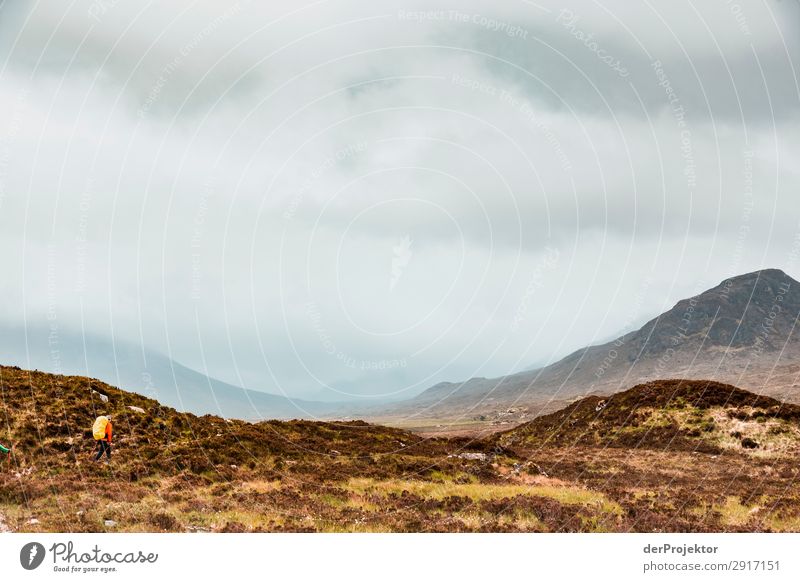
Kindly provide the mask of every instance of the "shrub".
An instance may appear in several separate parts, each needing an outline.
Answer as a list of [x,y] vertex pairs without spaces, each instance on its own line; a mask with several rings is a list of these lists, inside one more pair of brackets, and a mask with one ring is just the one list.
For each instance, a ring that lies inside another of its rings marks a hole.
[[750,449],[755,449],[759,447],[759,446],[758,442],[757,442],[751,438],[747,437],[746,437],[741,440],[741,445],[743,448]]
[[148,522],[152,525],[163,531],[173,531],[178,530],[179,524],[175,517],[165,512],[160,512],[149,515]]

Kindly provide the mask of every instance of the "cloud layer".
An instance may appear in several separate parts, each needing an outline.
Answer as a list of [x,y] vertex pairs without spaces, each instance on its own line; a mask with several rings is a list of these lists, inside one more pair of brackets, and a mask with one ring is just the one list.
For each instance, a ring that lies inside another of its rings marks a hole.
[[800,95],[798,84],[800,5],[792,2],[734,3],[525,2],[395,2],[220,3],[205,2],[138,3],[101,0],[91,4],[5,2],[0,9],[0,236],[4,277],[0,281],[0,319],[10,325],[56,320],[66,329],[139,342],[219,378],[253,388],[306,396],[409,396],[437,382],[508,373],[612,335],[731,275],[768,266],[799,276],[797,211]]

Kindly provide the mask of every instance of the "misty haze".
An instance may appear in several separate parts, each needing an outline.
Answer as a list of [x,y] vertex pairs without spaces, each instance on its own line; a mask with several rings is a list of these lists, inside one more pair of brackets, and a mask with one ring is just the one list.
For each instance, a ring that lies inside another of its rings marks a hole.
[[[4,408],[0,442],[9,458],[0,496],[0,529],[30,531],[800,531],[797,455],[800,450],[800,81],[800,2],[771,0],[758,4],[562,0],[558,2],[194,2],[148,4],[111,0],[80,3],[6,1],[0,4],[0,379]],[[86,506],[107,474],[105,464],[120,477],[125,502],[112,512]],[[76,471],[84,477],[57,497],[69,510],[58,516],[45,488]],[[184,478],[195,484],[170,497],[168,486]],[[145,490],[168,503],[151,508]]]

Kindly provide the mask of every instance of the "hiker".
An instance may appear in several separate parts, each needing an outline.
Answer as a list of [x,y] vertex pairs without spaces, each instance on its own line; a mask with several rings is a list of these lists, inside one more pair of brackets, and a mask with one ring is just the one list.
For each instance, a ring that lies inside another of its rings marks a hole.
[[98,452],[94,459],[95,462],[99,462],[105,452],[106,456],[106,463],[110,463],[111,457],[112,425],[111,416],[99,416],[95,421],[93,428],[93,435],[95,440],[98,441]]

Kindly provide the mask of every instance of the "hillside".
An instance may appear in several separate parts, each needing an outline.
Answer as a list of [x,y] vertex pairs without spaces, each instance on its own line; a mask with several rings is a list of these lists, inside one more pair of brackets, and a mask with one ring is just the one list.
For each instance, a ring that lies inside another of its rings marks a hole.
[[[37,530],[39,525],[50,531],[103,531],[106,518],[119,523],[133,519],[126,529],[149,531],[191,529],[196,522],[198,529],[242,528],[235,518],[243,512],[230,499],[219,505],[212,497],[232,491],[230,484],[236,480],[249,483],[244,489],[254,495],[253,503],[271,490],[282,491],[273,513],[264,515],[264,524],[272,522],[274,529],[306,529],[301,519],[284,515],[296,501],[280,484],[288,482],[298,499],[302,490],[325,494],[324,482],[355,475],[365,479],[393,477],[407,473],[423,475],[462,443],[424,439],[397,429],[369,425],[359,421],[336,423],[300,421],[251,423],[212,416],[199,417],[178,412],[140,395],[129,393],[88,378],[53,375],[0,366],[0,396],[3,415],[0,442],[16,444],[12,470],[0,476],[0,504],[16,506],[25,515],[35,511],[35,525],[18,519],[15,528]],[[91,433],[92,422],[100,413],[113,415],[115,431],[113,460],[109,467],[91,461],[94,444]],[[190,504],[182,508],[188,520],[179,527],[172,511],[163,511],[180,500]],[[217,507],[213,528],[201,515],[208,507]],[[149,509],[138,507],[125,517],[122,507],[143,504]],[[375,459],[390,454],[392,463],[380,464]],[[2,510],[7,524],[14,511]],[[70,507],[76,511],[62,512],[60,508]],[[260,506],[248,504],[250,512]],[[193,500],[195,490],[202,499]],[[232,511],[220,510],[222,504]]]
[[[256,423],[179,413],[154,401],[84,377],[66,377],[0,366],[1,443],[15,443],[15,455],[0,469],[0,531],[35,532],[183,532],[336,531],[341,532],[500,531],[515,532],[604,531],[800,531],[800,501],[795,485],[797,478],[797,409],[729,387],[673,382],[666,388],[642,387],[609,400],[601,417],[591,416],[598,403],[591,399],[516,430],[486,439],[432,438],[362,422],[273,421]],[[698,416],[700,434],[680,434],[686,441],[619,439],[583,438],[588,426],[600,435],[631,427],[646,428],[664,414],[693,427]],[[110,465],[92,463],[91,421],[100,413],[114,415],[114,456]],[[705,416],[723,414],[741,431],[736,446],[689,446],[706,442]],[[747,436],[758,442],[756,449],[740,445]],[[570,426],[559,438],[553,428]]]
[[634,331],[602,345],[586,347],[547,367],[495,379],[478,378],[459,383],[444,383],[433,387],[411,401],[376,414],[375,418],[391,423],[424,424],[425,419],[485,419],[500,428],[561,408],[572,400],[591,394],[611,394],[644,382],[669,377],[708,379],[739,386],[783,400],[800,403],[800,332],[796,325],[800,310],[800,284],[780,270],[769,269],[732,278],[697,296],[680,301],[673,308]]
[[496,442],[506,447],[585,446],[703,452],[718,454],[726,450],[750,449],[765,455],[776,453],[794,454],[800,441],[800,406],[782,403],[769,397],[759,396],[732,386],[710,381],[663,380],[640,385],[607,398],[592,396],[580,400],[557,412],[543,416],[495,436]]

